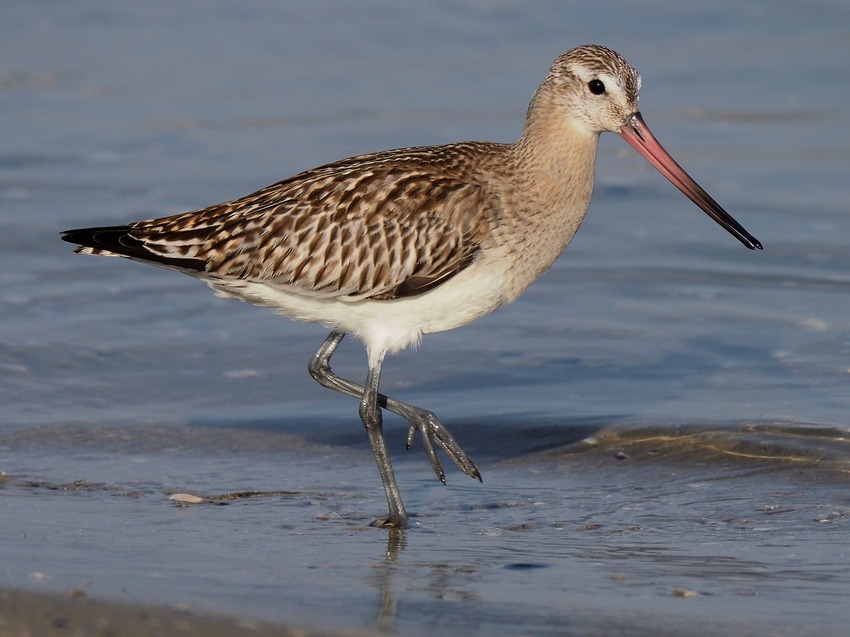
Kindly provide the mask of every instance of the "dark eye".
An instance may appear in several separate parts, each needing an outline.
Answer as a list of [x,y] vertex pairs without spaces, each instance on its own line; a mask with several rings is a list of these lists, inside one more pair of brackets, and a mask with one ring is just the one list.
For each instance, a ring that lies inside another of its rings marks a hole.
[[593,79],[588,83],[588,87],[591,93],[595,95],[600,95],[604,93],[606,89],[604,84],[601,80],[597,79]]

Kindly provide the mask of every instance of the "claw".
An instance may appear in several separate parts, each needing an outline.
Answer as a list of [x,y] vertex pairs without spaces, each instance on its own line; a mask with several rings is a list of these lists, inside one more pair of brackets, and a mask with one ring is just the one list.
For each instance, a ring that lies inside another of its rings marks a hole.
[[418,427],[415,425],[413,421],[409,421],[409,429],[406,444],[406,450],[409,451],[412,447],[415,433]]
[[421,433],[423,447],[437,477],[444,485],[446,484],[445,473],[433,447],[433,445],[429,437],[431,433],[427,425],[415,418],[411,418],[406,445],[408,452],[412,447],[415,433],[418,429]]
[[475,464],[470,460],[462,449],[447,430],[443,429],[442,433],[446,438],[435,437],[435,442],[453,461],[463,472],[471,477],[481,480],[480,473]]
[[424,450],[439,480],[445,485],[445,474],[434,448],[434,443],[466,474],[483,482],[480,472],[475,464],[469,458],[451,434],[432,412],[417,409],[416,411],[411,410],[403,414],[408,420],[409,426],[406,446],[408,450],[412,448],[415,432],[420,430]]
[[438,478],[442,484],[446,485],[445,474],[437,456],[430,438],[430,432],[427,432],[424,427],[421,431],[421,436],[424,450]]

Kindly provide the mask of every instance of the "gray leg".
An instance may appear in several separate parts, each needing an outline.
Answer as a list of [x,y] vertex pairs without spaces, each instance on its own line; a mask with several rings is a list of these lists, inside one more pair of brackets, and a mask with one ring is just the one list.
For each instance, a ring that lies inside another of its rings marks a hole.
[[[393,399],[377,392],[377,385],[375,389],[377,407],[387,409],[406,419],[410,425],[407,443],[408,450],[412,445],[416,430],[420,432],[425,451],[438,478],[445,484],[445,475],[434,448],[433,442],[446,453],[458,466],[466,474],[481,481],[480,472],[453,437],[432,412]],[[311,360],[309,366],[309,371],[312,377],[323,386],[360,399],[364,398],[366,390],[360,385],[335,374],[330,367],[330,359],[345,334],[341,332],[332,332]]]
[[373,526],[396,528],[405,528],[407,524],[407,516],[394,475],[391,462],[382,431],[382,415],[377,399],[381,368],[380,363],[369,370],[359,410],[361,419],[367,431],[371,447],[373,451],[387,498],[389,512],[386,519],[373,522]]

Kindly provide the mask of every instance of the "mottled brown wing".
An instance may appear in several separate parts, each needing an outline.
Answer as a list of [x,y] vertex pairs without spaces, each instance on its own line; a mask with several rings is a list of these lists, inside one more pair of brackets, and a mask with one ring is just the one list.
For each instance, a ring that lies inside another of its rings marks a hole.
[[[135,245],[141,246],[165,266],[169,261],[198,264],[196,269],[220,277],[253,280],[315,296],[390,299],[419,294],[444,282],[469,265],[479,250],[481,229],[474,222],[492,203],[480,186],[452,177],[415,170],[391,161],[365,163],[354,160],[310,171],[230,203],[172,217],[133,224],[129,233]],[[477,214],[462,214],[465,209]]]

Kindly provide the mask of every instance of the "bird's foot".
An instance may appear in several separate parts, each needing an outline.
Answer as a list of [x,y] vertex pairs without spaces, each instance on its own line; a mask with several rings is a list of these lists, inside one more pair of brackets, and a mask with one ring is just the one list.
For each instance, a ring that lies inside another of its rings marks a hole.
[[434,444],[444,451],[463,472],[471,477],[482,481],[481,475],[476,465],[470,459],[445,426],[441,423],[433,412],[417,408],[406,415],[410,426],[407,441],[407,450],[412,447],[416,430],[420,432],[424,450],[439,480],[445,485],[445,473],[437,456]]
[[399,530],[408,528],[408,519],[406,514],[398,515],[391,514],[386,517],[377,519],[373,521],[369,524],[370,527],[381,528],[385,528],[391,530]]

